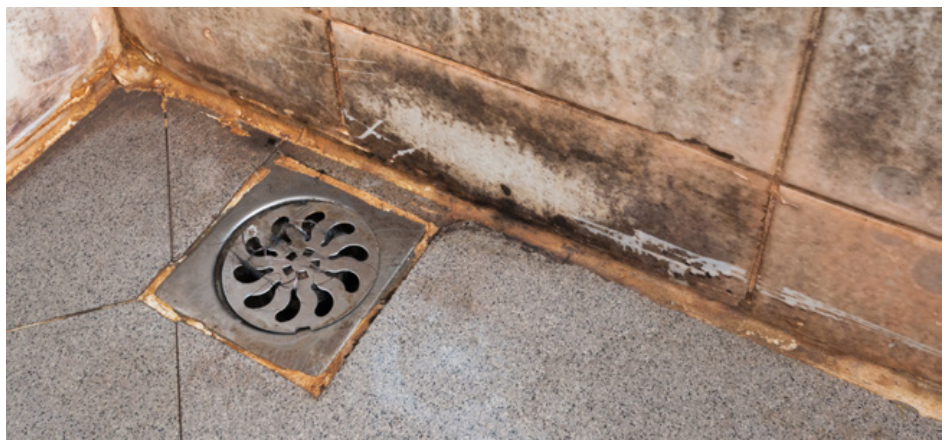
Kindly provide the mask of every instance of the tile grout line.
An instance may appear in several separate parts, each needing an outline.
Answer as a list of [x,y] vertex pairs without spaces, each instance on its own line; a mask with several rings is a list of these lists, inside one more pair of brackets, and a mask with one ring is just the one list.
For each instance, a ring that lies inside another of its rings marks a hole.
[[770,178],[767,203],[758,240],[756,255],[749,271],[746,291],[743,302],[751,302],[755,294],[755,289],[758,282],[766,248],[779,197],[779,189],[782,184],[781,177],[800,110],[802,100],[814,57],[816,47],[821,34],[825,8],[817,8],[813,13],[804,44],[805,46],[799,68],[799,72],[793,94],[793,98],[780,145],[773,174]]
[[335,89],[335,93],[338,109],[338,117],[340,121],[341,131],[347,136],[349,136],[345,117],[344,104],[341,86],[341,82],[336,51],[336,47],[333,30],[332,26],[333,22],[329,8],[326,8],[324,20],[331,65]]
[[181,383],[180,344],[180,334],[179,332],[180,322],[174,322],[175,328],[175,349],[176,361],[177,383],[177,405],[178,415],[179,435],[179,439],[183,441],[183,415]]
[[50,323],[75,317],[119,306],[138,301],[138,297],[132,299],[120,301],[115,303],[100,306],[63,315],[55,317],[21,325],[7,329],[5,333],[11,333],[33,327],[44,325]]
[[173,225],[172,204],[171,169],[170,141],[169,130],[169,113],[167,107],[167,97],[163,94],[161,103],[164,116],[164,129],[165,141],[166,163],[166,181],[168,218],[169,248],[169,260],[174,261],[174,244]]
[[843,210],[849,211],[877,222],[884,223],[922,237],[925,237],[938,242],[942,242],[942,237],[931,233],[926,232],[920,229],[892,219],[888,217],[874,214],[862,209],[827,196],[821,195],[813,191],[788,183],[781,183],[779,187],[790,189],[804,195]]

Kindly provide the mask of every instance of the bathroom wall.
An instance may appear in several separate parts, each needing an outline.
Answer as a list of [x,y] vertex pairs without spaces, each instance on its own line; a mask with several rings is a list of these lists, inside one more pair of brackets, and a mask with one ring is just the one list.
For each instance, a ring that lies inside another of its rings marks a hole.
[[313,8],[241,10],[119,8],[120,19],[127,32],[154,59],[187,79],[357,145],[398,168],[429,178],[457,194],[610,251],[616,257],[837,351],[855,355],[936,383],[941,381],[941,9],[622,9],[618,10]]
[[6,134],[8,163],[26,148],[21,142],[50,121],[63,107],[87,94],[91,86],[102,77],[109,77],[106,68],[117,58],[121,51],[119,32],[113,8],[7,8],[6,39],[6,81],[7,101]]

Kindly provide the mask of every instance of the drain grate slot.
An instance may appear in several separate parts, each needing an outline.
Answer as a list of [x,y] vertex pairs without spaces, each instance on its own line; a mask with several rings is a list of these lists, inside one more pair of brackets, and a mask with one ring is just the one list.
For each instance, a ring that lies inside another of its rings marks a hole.
[[379,248],[372,230],[353,210],[338,204],[319,200],[300,200],[287,202],[263,210],[253,215],[231,233],[218,254],[216,279],[218,294],[244,322],[259,329],[275,333],[293,334],[303,330],[319,330],[345,317],[367,296],[377,275]]

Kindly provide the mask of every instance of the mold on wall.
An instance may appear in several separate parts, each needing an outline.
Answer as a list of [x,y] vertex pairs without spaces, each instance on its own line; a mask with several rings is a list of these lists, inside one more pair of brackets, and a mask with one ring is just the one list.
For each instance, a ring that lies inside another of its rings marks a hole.
[[813,64],[801,105],[799,120],[788,155],[785,177],[788,182],[859,208],[937,235],[941,235],[942,213],[942,11],[938,8],[880,9],[830,9],[825,14],[822,36],[814,54]]
[[119,8],[119,17],[125,29],[147,53],[173,72],[208,88],[239,98],[310,125],[337,129],[340,125],[340,116],[336,97],[330,50],[325,20],[300,9],[278,8]]
[[551,8],[331,8],[332,17],[462,63],[653,131],[671,133],[676,139],[702,142],[748,166],[772,173],[792,98],[793,89],[812,12],[806,9],[616,8],[559,9]]
[[8,162],[26,149],[20,142],[47,122],[70,101],[79,98],[103,75],[104,71],[121,52],[118,29],[112,8],[7,8],[6,37],[6,80],[7,102],[6,133]]
[[345,114],[349,132],[357,142],[399,167],[409,168],[452,185],[452,191],[475,200],[500,203],[513,214],[538,221],[548,221],[656,271],[705,288],[708,296],[735,304],[746,294],[746,271],[753,259],[766,201],[767,180],[664,137],[580,111],[428,57],[416,51],[340,24],[335,31]]

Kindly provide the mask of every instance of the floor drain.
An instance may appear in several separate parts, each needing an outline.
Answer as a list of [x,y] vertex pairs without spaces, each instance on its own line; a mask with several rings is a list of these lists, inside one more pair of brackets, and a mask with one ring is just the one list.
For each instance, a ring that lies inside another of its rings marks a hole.
[[370,228],[351,209],[329,202],[304,200],[284,203],[257,213],[232,233],[220,252],[217,261],[218,292],[236,314],[247,323],[262,330],[279,333],[294,333],[306,329],[315,330],[329,325],[347,315],[360,303],[370,291],[378,269],[378,244]]
[[338,356],[364,329],[365,322],[406,273],[417,246],[430,228],[421,220],[367,195],[369,202],[358,196],[358,191],[285,157],[279,156],[268,161],[184,255],[154,293],[180,315],[198,322],[209,330],[277,367],[314,376],[331,370]]

